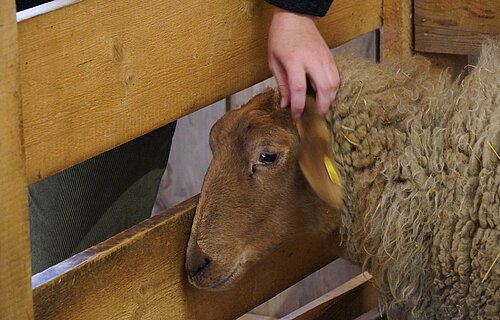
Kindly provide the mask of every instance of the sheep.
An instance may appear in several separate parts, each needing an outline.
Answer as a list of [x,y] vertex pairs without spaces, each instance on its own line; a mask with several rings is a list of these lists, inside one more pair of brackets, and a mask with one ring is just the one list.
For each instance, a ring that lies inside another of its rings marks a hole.
[[186,268],[190,282],[199,288],[221,290],[232,287],[256,261],[269,254],[287,239],[301,233],[325,236],[334,235],[339,254],[358,264],[371,273],[387,310],[402,308],[417,319],[497,319],[500,312],[500,165],[500,41],[490,40],[483,46],[481,58],[472,72],[463,81],[454,80],[445,72],[436,72],[428,61],[420,57],[392,64],[378,64],[340,56],[336,58],[343,82],[328,117],[335,165],[342,179],[343,207],[335,209],[319,199],[300,170],[298,158],[301,146],[297,129],[288,111],[279,107],[279,92],[271,90],[256,96],[239,110],[228,112],[213,126],[210,136],[213,159],[206,174],[187,249]]

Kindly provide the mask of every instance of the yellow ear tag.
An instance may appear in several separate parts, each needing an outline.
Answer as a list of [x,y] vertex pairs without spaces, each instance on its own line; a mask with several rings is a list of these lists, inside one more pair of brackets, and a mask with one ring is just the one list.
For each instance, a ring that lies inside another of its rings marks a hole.
[[335,168],[333,163],[329,156],[328,155],[324,155],[323,161],[325,166],[325,168],[332,183],[336,184],[340,186],[341,186],[340,176]]

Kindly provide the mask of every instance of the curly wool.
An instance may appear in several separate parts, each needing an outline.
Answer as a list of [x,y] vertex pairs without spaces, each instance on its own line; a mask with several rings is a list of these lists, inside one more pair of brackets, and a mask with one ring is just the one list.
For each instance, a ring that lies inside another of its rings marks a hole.
[[416,57],[398,64],[380,65],[338,56],[337,61],[343,83],[329,119],[332,128],[336,160],[344,179],[346,209],[343,214],[341,233],[351,259],[363,265],[374,277],[375,283],[380,289],[388,310],[395,306],[409,310],[417,319],[495,319],[500,312],[500,262],[496,263],[500,249],[500,161],[494,151],[500,150],[500,41],[491,40],[484,45],[479,63],[463,81],[453,81],[447,73],[435,71],[427,60]]

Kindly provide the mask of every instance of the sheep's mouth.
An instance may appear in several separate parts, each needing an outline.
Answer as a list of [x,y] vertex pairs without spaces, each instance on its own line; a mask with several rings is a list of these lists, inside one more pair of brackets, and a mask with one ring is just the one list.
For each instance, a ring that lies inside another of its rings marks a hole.
[[239,276],[241,269],[241,265],[237,264],[235,268],[229,273],[229,275],[222,279],[217,282],[209,287],[205,288],[208,290],[215,290],[213,291],[221,290],[230,289],[234,284],[239,277]]
[[[189,282],[194,286],[200,289],[211,291],[222,291],[231,289],[240,278],[244,272],[243,266],[245,265],[245,261],[240,258],[232,269],[224,276],[216,280],[209,275],[217,271],[212,269],[214,267],[209,267],[193,278],[189,277]],[[210,281],[210,278],[214,279],[216,281]]]

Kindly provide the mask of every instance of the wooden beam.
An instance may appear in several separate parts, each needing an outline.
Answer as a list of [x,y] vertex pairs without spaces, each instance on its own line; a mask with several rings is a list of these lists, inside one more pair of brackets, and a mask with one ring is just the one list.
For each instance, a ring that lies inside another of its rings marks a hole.
[[174,319],[213,320],[235,319],[334,259],[335,243],[327,239],[321,241],[299,237],[253,268],[235,289],[223,292],[208,292],[194,288],[187,282],[184,270],[185,252],[194,213],[196,199],[192,199],[184,204],[149,219],[128,230],[33,277],[34,293],[35,319],[63,319],[81,320],[96,319]]
[[355,320],[385,320],[387,319],[385,314],[382,313],[379,306],[377,306],[377,307],[373,309],[354,319]]
[[10,1],[0,1],[0,319],[33,319],[31,285],[31,276],[28,217],[27,204],[27,184],[24,167],[21,130],[21,108],[17,35],[17,24],[15,18],[15,0]]
[[411,56],[413,52],[413,31],[412,8],[412,1],[404,0],[383,0],[383,28],[381,36],[381,60],[393,60]]
[[276,318],[268,316],[259,315],[257,314],[248,313],[237,319],[238,320],[278,320],[278,318]]
[[311,302],[280,319],[283,320],[315,320],[326,319],[353,319],[369,311],[378,306],[378,302],[377,293],[375,289],[369,282],[371,275],[365,272],[361,274]]
[[[20,22],[19,33],[25,131],[27,174],[30,183],[34,182],[103,152],[269,77],[266,55],[267,30],[272,10],[264,1],[236,1],[218,0],[206,1],[124,0],[120,1],[84,0],[47,13],[29,12],[22,15],[33,17]],[[330,46],[335,46],[380,27],[381,0],[336,0],[329,15],[321,20],[319,26]]]
[[463,55],[475,55],[479,54],[481,42],[486,38],[500,35],[500,1],[496,0],[414,0],[415,4],[415,50],[423,52],[456,54]]

